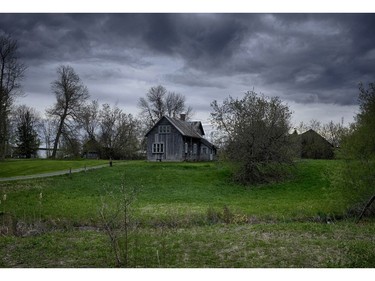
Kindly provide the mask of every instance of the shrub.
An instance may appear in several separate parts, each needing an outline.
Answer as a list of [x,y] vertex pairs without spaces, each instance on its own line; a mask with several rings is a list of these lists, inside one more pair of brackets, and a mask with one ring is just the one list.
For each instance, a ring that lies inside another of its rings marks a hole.
[[262,95],[258,95],[254,92],[247,92],[242,99],[234,99],[230,97],[224,101],[222,105],[218,105],[216,100],[211,105],[214,111],[211,115],[212,121],[220,132],[225,135],[224,157],[235,165],[235,179],[240,182],[246,184],[262,183],[272,181],[283,176],[285,171],[282,165],[289,165],[293,162],[293,158],[295,154],[293,141],[289,134],[291,113],[288,106],[284,104],[278,97],[269,98]]

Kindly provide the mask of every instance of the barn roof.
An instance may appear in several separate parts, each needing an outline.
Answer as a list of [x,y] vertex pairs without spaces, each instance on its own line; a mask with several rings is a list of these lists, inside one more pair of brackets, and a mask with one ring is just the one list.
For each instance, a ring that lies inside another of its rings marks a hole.
[[313,129],[309,129],[309,130],[301,134],[301,136],[314,135],[315,135],[331,146],[333,146],[330,142],[321,135],[314,130]]

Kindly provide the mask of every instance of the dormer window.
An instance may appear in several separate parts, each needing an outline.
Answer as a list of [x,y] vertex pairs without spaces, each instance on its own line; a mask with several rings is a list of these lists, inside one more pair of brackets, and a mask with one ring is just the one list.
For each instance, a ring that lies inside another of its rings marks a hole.
[[159,129],[159,133],[170,133],[171,131],[171,126],[169,125],[161,125],[157,128]]

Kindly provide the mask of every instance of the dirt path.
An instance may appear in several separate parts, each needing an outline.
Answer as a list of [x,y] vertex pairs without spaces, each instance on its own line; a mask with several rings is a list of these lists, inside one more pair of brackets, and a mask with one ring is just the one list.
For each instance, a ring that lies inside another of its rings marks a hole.
[[94,169],[104,168],[109,166],[108,164],[103,164],[103,165],[74,169],[64,170],[39,174],[20,176],[10,177],[4,178],[0,178],[0,182],[13,181],[22,180],[26,180],[40,178],[50,177],[68,174],[72,173],[76,173]]

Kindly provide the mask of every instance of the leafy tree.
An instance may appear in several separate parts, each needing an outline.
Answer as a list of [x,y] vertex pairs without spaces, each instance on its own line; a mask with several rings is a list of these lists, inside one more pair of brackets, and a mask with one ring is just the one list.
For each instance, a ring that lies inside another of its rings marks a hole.
[[89,97],[88,89],[82,82],[78,75],[71,66],[61,66],[57,68],[58,78],[52,82],[52,90],[56,97],[56,102],[53,107],[47,110],[47,114],[48,116],[57,120],[57,124],[56,136],[54,141],[53,150],[51,157],[56,159],[57,150],[60,139],[63,133],[68,140],[73,138],[69,138],[69,135],[76,135],[77,126],[79,123],[80,114],[83,106]]
[[5,159],[6,154],[9,130],[9,118],[10,110],[15,98],[20,92],[20,82],[24,76],[26,66],[20,62],[17,55],[18,49],[18,42],[9,35],[0,34],[0,159]]
[[278,179],[284,175],[284,164],[292,164],[293,152],[290,145],[292,140],[289,137],[290,123],[291,113],[287,105],[284,105],[278,97],[271,98],[256,94],[255,92],[247,92],[242,99],[235,99],[231,97],[225,99],[222,105],[219,105],[216,100],[211,103],[213,110],[211,117],[212,121],[219,131],[225,133],[225,149],[224,156],[235,166],[235,179],[243,183],[260,183]]
[[359,86],[359,102],[360,110],[355,119],[354,129],[353,131],[346,140],[345,147],[346,157],[357,159],[361,159],[367,161],[375,157],[375,83],[370,83],[367,90],[363,85],[362,82]]
[[37,153],[39,148],[40,142],[37,131],[38,122],[38,118],[34,110],[26,106],[20,106],[16,111],[17,118],[18,122],[17,127],[17,137],[16,141],[17,147],[17,153],[25,157],[26,158],[30,158]]
[[160,85],[159,86],[151,87],[149,91],[147,92],[146,97],[142,97],[139,99],[138,106],[141,110],[140,115],[144,121],[146,125],[147,129],[153,126],[162,116],[167,115],[171,117],[175,117],[181,115],[183,112],[188,120],[192,114],[192,108],[186,106],[186,101],[185,96],[180,94],[172,92],[167,92],[166,88]]
[[355,118],[355,122],[352,126],[350,133],[343,139],[340,156],[344,159],[339,168],[334,175],[333,182],[336,187],[341,189],[347,208],[357,215],[375,194],[374,181],[375,183],[375,83],[369,83],[367,90],[362,83],[359,86],[359,112]]

